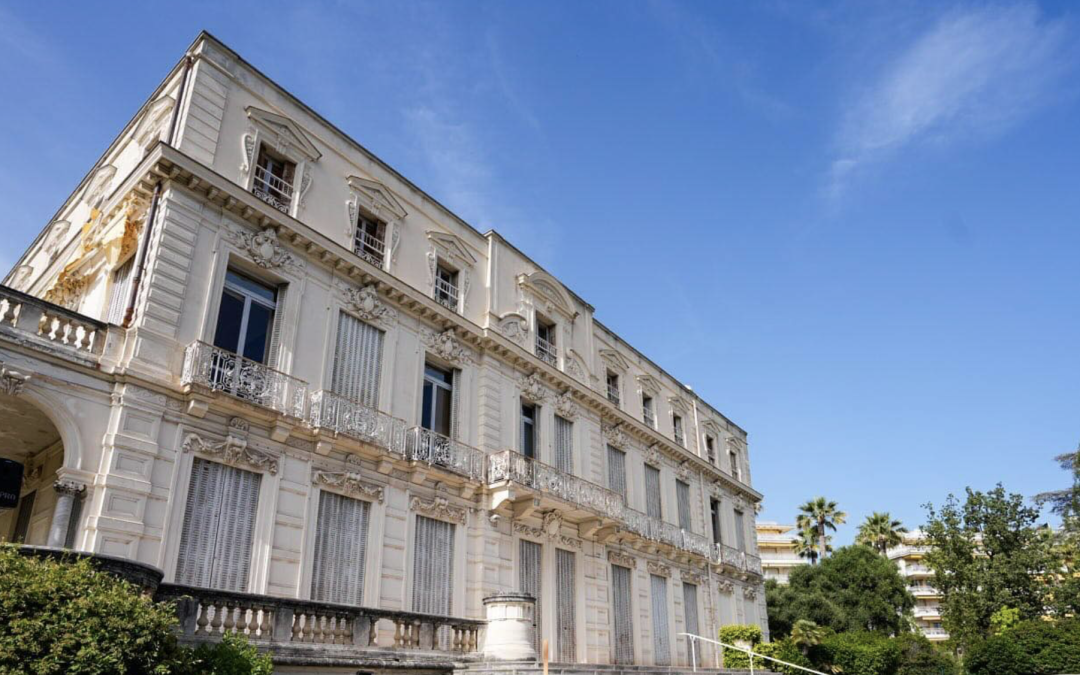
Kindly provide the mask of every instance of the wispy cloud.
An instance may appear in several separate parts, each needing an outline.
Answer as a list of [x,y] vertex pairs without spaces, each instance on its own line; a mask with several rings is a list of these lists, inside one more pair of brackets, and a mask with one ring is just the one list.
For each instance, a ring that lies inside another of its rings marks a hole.
[[837,148],[828,175],[828,195],[840,198],[856,175],[868,166],[894,156],[899,150],[920,142],[945,142],[964,137],[981,137],[1003,131],[1046,103],[1059,93],[1056,85],[1063,73],[1072,66],[1072,26],[1064,19],[1048,19],[1033,4],[1008,7],[990,6],[948,13],[940,18],[886,66],[874,83],[860,94],[839,127]]

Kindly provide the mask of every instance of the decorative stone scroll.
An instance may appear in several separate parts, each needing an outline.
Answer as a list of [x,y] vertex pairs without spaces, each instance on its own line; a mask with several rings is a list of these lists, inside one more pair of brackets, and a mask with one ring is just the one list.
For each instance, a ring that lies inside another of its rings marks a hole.
[[629,438],[621,426],[604,426],[602,432],[606,443],[617,448],[623,449],[627,449],[630,443]]
[[758,589],[753,586],[745,586],[743,589],[743,594],[746,599],[756,599],[758,594]]
[[339,287],[345,299],[346,308],[364,320],[385,328],[394,324],[397,319],[397,312],[381,299],[374,284],[358,288],[343,284]]
[[723,593],[730,594],[734,592],[734,581],[727,579],[722,579],[718,581],[717,587],[719,591]]
[[430,517],[464,525],[467,518],[467,512],[465,509],[451,506],[446,498],[440,497],[436,497],[429,501],[425,501],[418,497],[413,497],[410,503],[411,509]]
[[0,393],[12,396],[19,396],[22,392],[26,384],[29,380],[30,376],[19,371],[0,364]]
[[643,453],[645,462],[659,468],[663,465],[662,456],[659,450],[658,445],[654,443],[646,448]]
[[364,482],[360,474],[352,472],[338,472],[316,471],[313,476],[313,482],[318,485],[324,485],[341,491],[352,496],[376,501],[380,504],[384,502],[384,488]]
[[636,569],[636,558],[624,552],[612,549],[607,550],[608,561],[615,564],[633,569]]
[[245,466],[258,470],[264,470],[273,475],[277,474],[279,466],[279,460],[268,453],[249,447],[246,439],[231,435],[223,441],[215,443],[208,442],[197,434],[191,433],[185,437],[181,447],[184,452],[194,452],[214,458],[227,464],[238,466]]
[[280,243],[277,233],[274,229],[269,227],[259,232],[253,232],[228,228],[224,229],[224,236],[246,252],[255,263],[261,267],[270,269],[282,267],[289,268],[302,268],[302,263]]
[[702,586],[706,581],[705,575],[689,570],[680,570],[680,577],[682,582]]
[[499,319],[498,326],[501,333],[510,340],[524,349],[526,345],[528,336],[528,323],[524,316],[514,312],[505,315]]
[[685,460],[675,467],[675,473],[679,479],[685,482],[689,482],[691,477],[691,468],[689,460]]
[[671,570],[670,566],[654,561],[647,561],[647,568],[650,574],[666,577],[671,577]]
[[580,413],[580,407],[574,400],[573,395],[571,390],[567,390],[556,398],[554,406],[557,415],[571,421],[577,418]]
[[546,403],[551,396],[551,392],[542,382],[534,372],[528,375],[520,377],[518,383],[522,397],[535,403],[542,404]]
[[455,329],[451,328],[439,333],[423,329],[420,334],[420,339],[429,349],[432,354],[444,360],[460,366],[471,363],[471,352],[456,336]]
[[532,527],[520,522],[513,522],[513,531],[519,534],[536,539],[544,539],[545,537],[544,529]]

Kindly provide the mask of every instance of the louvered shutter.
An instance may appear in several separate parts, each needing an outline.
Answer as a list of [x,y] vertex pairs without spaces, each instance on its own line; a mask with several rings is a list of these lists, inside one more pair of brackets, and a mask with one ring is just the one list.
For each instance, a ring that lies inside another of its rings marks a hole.
[[520,562],[519,569],[519,587],[522,592],[534,596],[535,602],[533,631],[534,635],[534,645],[539,654],[542,628],[541,610],[542,598],[542,571],[541,567],[542,551],[542,546],[534,542],[522,539],[520,540],[519,553]]
[[685,632],[694,635],[700,635],[699,628],[698,601],[698,589],[697,585],[684,582],[682,586],[683,590],[683,599],[685,622]]
[[610,489],[626,497],[627,493],[626,468],[625,453],[617,449],[612,446],[608,446],[608,481]]
[[645,466],[645,477],[646,511],[648,516],[659,519],[663,518],[662,517],[661,484],[660,469],[647,464]]
[[127,302],[131,287],[131,280],[135,256],[131,256],[128,260],[116,269],[113,274],[110,299],[106,317],[106,322],[118,325],[122,323],[126,309]]
[[461,383],[461,371],[456,369],[452,371],[451,382],[451,411],[450,430],[449,437],[455,440],[459,440],[460,427],[459,422],[460,399]]
[[568,474],[573,474],[573,456],[572,439],[573,423],[565,418],[559,416],[555,416],[555,467],[560,470]]
[[558,637],[557,644],[557,661],[563,663],[576,663],[577,659],[576,650],[576,611],[575,607],[576,599],[575,595],[576,589],[575,556],[573,552],[560,549],[556,549],[556,582],[557,604],[556,612]]
[[334,392],[346,398],[362,403],[371,408],[378,408],[378,400],[381,369],[381,359],[384,335],[382,331],[342,311],[339,319],[331,387]]
[[650,579],[652,606],[652,611],[654,658],[655,665],[670,665],[670,643],[666,592],[667,586],[667,578],[657,575],[650,575]]
[[449,523],[417,515],[414,556],[414,573],[412,611],[444,615],[450,615],[452,610],[454,525]]
[[325,491],[320,494],[314,558],[311,596],[313,600],[358,605],[363,603],[364,576],[366,559],[367,537],[370,515],[370,503]]
[[691,522],[690,487],[685,481],[676,480],[676,490],[679,524],[680,528],[687,531],[691,531]]
[[195,457],[193,463],[184,516],[176,574],[176,583],[184,585],[206,587],[210,585],[218,517],[222,509],[220,501],[221,465]]
[[744,518],[743,512],[739,510],[734,510],[735,535],[737,548],[741,551],[746,551],[746,540]]
[[612,564],[612,589],[614,626],[613,637],[613,661],[617,664],[632,664],[634,659],[633,640],[633,626],[631,600],[631,569]]
[[276,306],[271,319],[272,323],[271,334],[267,356],[265,360],[266,365],[272,368],[279,369],[282,359],[280,354],[281,348],[281,338],[283,318],[283,313],[281,310],[286,306],[285,302],[287,291],[287,285],[282,285],[276,289]]

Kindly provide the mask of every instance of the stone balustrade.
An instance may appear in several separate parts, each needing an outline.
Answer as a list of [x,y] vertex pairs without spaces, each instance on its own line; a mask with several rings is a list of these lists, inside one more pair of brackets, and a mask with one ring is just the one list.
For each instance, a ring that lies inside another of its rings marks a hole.
[[307,395],[307,383],[262,364],[201,341],[197,341],[190,344],[185,351],[185,356],[181,379],[182,384],[223,392],[246,402],[297,418],[303,418]]
[[382,448],[391,453],[401,456],[405,456],[406,440],[406,425],[405,421],[326,390],[319,390],[310,395],[308,419],[310,425],[317,430],[327,430]]
[[26,340],[38,346],[51,348],[59,353],[90,358],[101,356],[104,346],[109,325],[7,287],[0,286],[0,330],[11,333],[13,338]]

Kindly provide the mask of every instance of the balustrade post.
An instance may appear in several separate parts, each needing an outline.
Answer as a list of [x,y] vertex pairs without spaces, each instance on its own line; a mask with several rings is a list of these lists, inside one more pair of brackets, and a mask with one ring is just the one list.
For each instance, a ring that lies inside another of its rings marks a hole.
[[193,597],[187,596],[179,597],[175,602],[176,610],[182,632],[184,637],[190,637],[194,636],[198,628],[199,601]]
[[278,606],[274,611],[271,632],[271,638],[278,641],[287,642],[292,641],[294,617],[294,611],[292,607],[287,606]]

